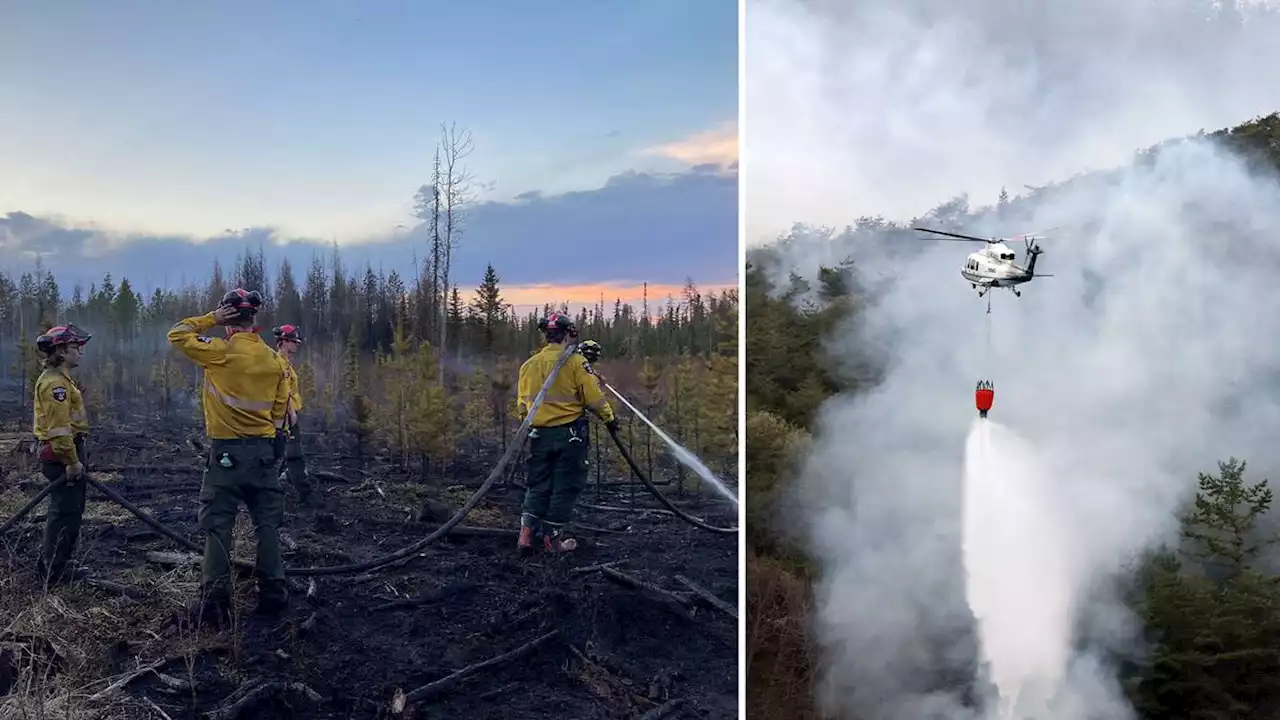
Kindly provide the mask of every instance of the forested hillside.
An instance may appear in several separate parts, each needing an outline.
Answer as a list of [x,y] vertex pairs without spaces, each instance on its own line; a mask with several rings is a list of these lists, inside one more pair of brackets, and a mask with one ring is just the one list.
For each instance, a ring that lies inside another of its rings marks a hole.
[[[971,208],[965,196],[941,204],[925,217],[899,223],[878,217],[860,218],[843,230],[799,224],[772,244],[749,252],[746,274],[747,373],[748,612],[747,633],[748,711],[753,718],[822,718],[818,703],[819,653],[813,627],[813,585],[819,566],[799,542],[795,516],[783,513],[820,406],[838,393],[856,397],[875,385],[883,368],[870,356],[863,371],[849,372],[850,362],[835,363],[825,344],[844,323],[856,322],[867,304],[876,302],[875,283],[893,282],[893,278],[863,271],[859,254],[843,255],[851,247],[868,256],[909,258],[922,251],[910,228],[923,221],[935,228],[973,228],[998,215],[1023,213],[1055,195],[1092,183],[1107,183],[1124,169],[1086,174],[1012,198],[1003,189],[991,206]],[[1140,652],[1118,650],[1106,659],[1140,717],[1149,719],[1271,717],[1280,705],[1280,687],[1271,681],[1280,665],[1280,577],[1266,557],[1276,538],[1269,529],[1272,494],[1263,472],[1233,457],[1235,446],[1218,448],[1223,461],[1216,467],[1185,467],[1188,502],[1176,512],[1183,540],[1126,564],[1129,573],[1113,580],[1139,623]],[[1244,159],[1251,172],[1272,184],[1280,171],[1280,114],[1271,114],[1229,129],[1172,140],[1137,153],[1134,166],[1153,163],[1173,147],[1208,140]],[[800,258],[829,257],[825,267],[805,266]],[[937,684],[966,685],[974,678],[936,678]]]

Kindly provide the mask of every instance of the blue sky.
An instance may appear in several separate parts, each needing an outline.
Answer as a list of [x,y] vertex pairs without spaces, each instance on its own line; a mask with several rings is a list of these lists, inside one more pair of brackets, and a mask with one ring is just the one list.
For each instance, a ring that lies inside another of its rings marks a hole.
[[[361,243],[409,224],[412,193],[429,175],[431,154],[443,122],[454,122],[473,133],[475,150],[467,161],[479,201],[505,202],[523,193],[591,192],[624,172],[652,173],[675,182],[695,164],[729,166],[736,187],[737,3],[733,0],[579,0],[542,3],[502,2],[186,2],[8,0],[0,11],[0,92],[6,100],[0,126],[0,214],[19,211],[63,225],[123,235],[208,237],[228,228],[272,227],[279,236]],[[736,264],[736,199],[723,237],[705,237],[702,242],[729,246],[721,255]],[[607,217],[592,233],[608,235]],[[722,280],[733,281],[737,269],[727,268]]]

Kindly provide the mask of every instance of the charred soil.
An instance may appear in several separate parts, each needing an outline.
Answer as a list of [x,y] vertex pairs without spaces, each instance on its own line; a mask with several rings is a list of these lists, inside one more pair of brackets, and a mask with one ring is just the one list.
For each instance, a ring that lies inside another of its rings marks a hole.
[[[253,614],[253,579],[239,576],[235,627],[223,630],[193,627],[186,608],[195,596],[200,566],[197,558],[92,489],[77,557],[94,575],[89,582],[46,588],[35,574],[44,503],[5,536],[0,589],[0,717],[507,718],[732,718],[737,716],[737,620],[705,594],[737,607],[737,536],[703,532],[658,509],[656,499],[622,479],[602,487],[588,486],[575,517],[581,548],[567,556],[518,557],[514,545],[521,491],[509,482],[496,487],[454,532],[404,561],[366,573],[290,577],[293,595],[289,613],[272,621]],[[310,507],[298,507],[291,489],[286,518],[286,563],[291,569],[366,561],[408,546],[445,520],[478,488],[487,470],[423,482],[373,460],[318,448],[325,439],[312,438],[307,462],[317,488]],[[123,429],[96,431],[91,438],[89,473],[183,536],[200,543],[196,517],[202,457],[198,427],[150,417]],[[9,422],[8,444],[0,443],[0,523],[43,487],[43,480],[22,447],[20,423]],[[732,505],[686,496],[671,499],[718,526],[737,523]],[[244,511],[237,526],[237,558],[253,561],[253,529]],[[465,676],[423,689],[457,671],[505,655]],[[425,499],[439,516],[416,520]]]

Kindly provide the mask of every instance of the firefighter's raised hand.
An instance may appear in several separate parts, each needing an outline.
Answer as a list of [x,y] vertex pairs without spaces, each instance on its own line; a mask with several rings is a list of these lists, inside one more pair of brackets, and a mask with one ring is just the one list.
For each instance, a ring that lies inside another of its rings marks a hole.
[[213,312],[214,318],[217,325],[226,325],[230,321],[238,317],[241,313],[237,308],[229,306],[221,306]]

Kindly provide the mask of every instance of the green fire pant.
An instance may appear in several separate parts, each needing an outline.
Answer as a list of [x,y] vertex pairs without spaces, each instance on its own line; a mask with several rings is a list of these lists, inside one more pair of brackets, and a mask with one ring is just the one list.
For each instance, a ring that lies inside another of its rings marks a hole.
[[[56,576],[63,573],[78,544],[86,505],[86,483],[82,477],[73,482],[65,483],[50,493],[42,545],[41,572]],[[41,462],[41,473],[51,482],[65,474],[66,466],[58,462]],[[75,444],[78,457],[83,465],[86,458],[83,436],[76,436]]]
[[234,549],[233,532],[240,504],[245,504],[254,525],[257,544],[256,563],[260,600],[287,601],[287,592],[279,535],[284,513],[284,494],[278,479],[279,458],[275,455],[274,438],[246,438],[234,440],[211,439],[209,460],[200,492],[199,525],[206,534],[202,573],[202,592],[208,597],[224,602],[229,599],[231,553]]
[[306,465],[302,447],[299,425],[295,424],[289,427],[289,438],[285,444],[284,468],[288,481],[294,488],[298,495],[300,501],[305,502],[310,496],[312,488],[306,472]]
[[563,525],[570,520],[574,506],[588,479],[588,427],[585,419],[579,419],[561,426],[533,428],[529,436],[529,455],[527,461],[528,486],[522,509],[526,520],[540,520],[551,525]]

